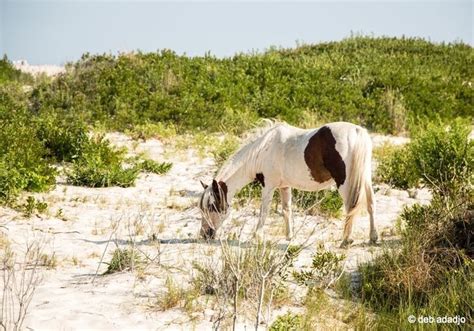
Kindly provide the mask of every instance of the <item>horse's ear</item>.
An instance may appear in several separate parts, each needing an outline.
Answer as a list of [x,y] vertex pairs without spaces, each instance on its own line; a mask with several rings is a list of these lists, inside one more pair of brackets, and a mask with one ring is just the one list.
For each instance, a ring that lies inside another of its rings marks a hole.
[[219,193],[219,187],[218,182],[214,179],[213,178],[212,187],[213,191],[217,194]]
[[203,188],[206,189],[207,189],[208,185],[207,185],[200,180],[200,182]]

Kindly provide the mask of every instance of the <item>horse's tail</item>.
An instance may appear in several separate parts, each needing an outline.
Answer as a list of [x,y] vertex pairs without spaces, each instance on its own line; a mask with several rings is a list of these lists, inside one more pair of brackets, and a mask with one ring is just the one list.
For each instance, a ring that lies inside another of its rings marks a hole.
[[365,207],[367,202],[366,195],[367,197],[367,188],[371,183],[371,165],[372,145],[370,137],[365,129],[358,127],[356,130],[357,135],[355,140],[355,144],[353,149],[351,162],[348,177],[348,199],[346,209],[348,218],[357,215],[361,208]]

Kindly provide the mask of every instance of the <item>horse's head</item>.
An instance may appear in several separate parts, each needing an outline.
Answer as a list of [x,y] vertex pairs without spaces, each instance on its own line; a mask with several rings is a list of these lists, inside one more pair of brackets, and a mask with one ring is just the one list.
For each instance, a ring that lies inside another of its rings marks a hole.
[[228,216],[229,206],[227,199],[227,186],[224,182],[213,180],[212,185],[207,185],[201,182],[204,189],[199,202],[199,208],[202,214],[201,229],[200,234],[206,239],[214,239],[217,230],[221,225],[224,219]]

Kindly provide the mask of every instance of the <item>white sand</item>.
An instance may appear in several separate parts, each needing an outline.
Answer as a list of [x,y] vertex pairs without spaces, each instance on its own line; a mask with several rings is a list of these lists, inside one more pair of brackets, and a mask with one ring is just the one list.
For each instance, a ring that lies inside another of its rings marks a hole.
[[[160,330],[206,330],[212,327],[211,319],[216,312],[211,309],[198,309],[196,313],[190,315],[179,308],[161,311],[156,307],[157,295],[163,293],[166,277],[171,276],[181,285],[188,284],[192,271],[191,261],[200,261],[219,247],[203,243],[158,244],[149,240],[153,232],[159,239],[177,239],[196,238],[199,230],[199,214],[194,205],[201,190],[199,179],[209,180],[215,171],[213,160],[209,158],[200,159],[193,150],[175,153],[159,141],[155,140],[135,144],[126,136],[114,133],[107,136],[117,145],[128,147],[132,153],[145,152],[153,159],[164,162],[166,154],[174,166],[167,175],[141,174],[135,186],[130,188],[89,188],[69,186],[60,179],[55,189],[48,193],[36,194],[36,198],[48,202],[48,215],[34,216],[27,219],[17,212],[6,208],[0,208],[0,224],[6,224],[5,232],[15,251],[21,253],[25,241],[40,237],[46,242],[45,253],[56,255],[58,266],[53,270],[42,269],[43,279],[34,296],[24,327],[36,330],[133,329]],[[295,214],[296,228],[301,228],[296,241],[303,241],[313,228],[317,230],[311,239],[312,245],[302,253],[296,265],[308,263],[317,244],[323,244],[326,248],[347,254],[347,269],[354,269],[357,263],[371,258],[381,248],[368,245],[368,216],[362,216],[354,225],[353,237],[355,241],[349,250],[339,250],[338,246],[342,231],[343,221]],[[404,205],[429,201],[430,196],[425,190],[420,191],[416,199],[410,198],[407,192],[378,187],[376,198],[378,206],[377,227],[382,241],[394,241],[393,230],[397,216]],[[102,255],[106,249],[104,261],[109,262],[115,247],[114,239],[120,247],[128,247],[132,238],[137,247],[151,257],[159,256],[160,265],[156,262],[150,263],[143,272],[123,272],[104,276],[100,275],[108,268],[105,264],[99,266],[99,276],[94,277]],[[231,218],[247,223],[246,231],[250,236],[257,219],[257,207],[250,206],[232,212]],[[283,228],[281,216],[274,212],[267,222],[267,229]],[[220,233],[235,230],[235,222],[229,219]],[[239,321],[239,329],[252,328],[252,321]],[[277,233],[273,238],[279,238],[284,243],[283,232],[268,230],[268,233]],[[119,228],[112,237],[113,241],[107,245],[113,231],[113,225],[119,223]],[[287,309],[279,309],[273,313],[285,313]]]

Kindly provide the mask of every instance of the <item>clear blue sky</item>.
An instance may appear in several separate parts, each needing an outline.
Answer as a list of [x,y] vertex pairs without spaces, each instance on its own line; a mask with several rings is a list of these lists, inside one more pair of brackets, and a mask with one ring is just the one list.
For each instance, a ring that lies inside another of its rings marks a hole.
[[6,53],[11,60],[25,59],[32,64],[59,64],[78,59],[83,52],[97,53],[135,50],[150,51],[166,48],[190,55],[200,55],[208,51],[218,56],[228,56],[238,52],[245,52],[253,50],[262,50],[272,46],[294,47],[297,41],[308,43],[343,39],[353,33],[378,36],[413,36],[426,38],[436,42],[462,41],[473,45],[473,6],[471,0],[411,1],[346,1],[278,2],[222,1],[216,2],[178,1],[81,1],[63,0],[49,1],[27,0],[0,0],[0,54]]

